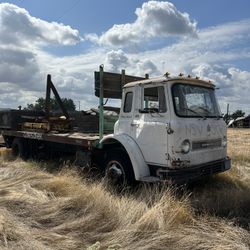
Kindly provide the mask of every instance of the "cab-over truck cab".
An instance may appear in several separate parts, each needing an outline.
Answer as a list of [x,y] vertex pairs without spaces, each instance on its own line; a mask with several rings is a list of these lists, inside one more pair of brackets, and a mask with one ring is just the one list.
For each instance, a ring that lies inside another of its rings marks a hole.
[[126,84],[123,88],[121,109],[119,119],[116,123],[114,129],[114,134],[106,136],[101,141],[103,147],[114,144],[120,145],[120,149],[115,148],[106,161],[106,174],[116,180],[121,182],[144,181],[173,181],[179,183],[186,182],[204,176],[222,172],[231,168],[230,160],[227,156],[227,136],[226,125],[222,118],[221,113],[215,95],[215,87],[210,81],[206,81],[196,78],[180,76],[176,77],[170,77],[167,75],[163,77],[137,81]]

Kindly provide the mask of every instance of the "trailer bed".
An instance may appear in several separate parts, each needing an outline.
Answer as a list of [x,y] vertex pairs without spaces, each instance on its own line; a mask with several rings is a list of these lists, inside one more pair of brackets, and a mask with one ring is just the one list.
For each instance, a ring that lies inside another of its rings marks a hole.
[[23,138],[37,140],[52,142],[65,144],[77,146],[81,146],[85,148],[90,149],[95,145],[98,143],[99,137],[98,133],[92,133],[70,132],[66,133],[50,132],[46,133],[29,131],[21,131],[7,130],[3,130],[2,133],[3,136],[7,136]]

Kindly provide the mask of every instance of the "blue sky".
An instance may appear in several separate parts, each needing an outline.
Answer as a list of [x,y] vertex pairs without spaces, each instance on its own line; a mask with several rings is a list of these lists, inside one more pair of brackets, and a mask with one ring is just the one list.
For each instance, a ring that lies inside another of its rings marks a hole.
[[[53,21],[62,22],[71,26],[77,29],[82,33],[91,33],[93,32],[100,33],[111,27],[115,23],[123,23],[132,22],[135,18],[134,10],[139,7],[146,1],[138,0],[107,0],[103,1],[97,0],[83,0],[60,0],[16,0],[14,1],[0,1],[1,2],[8,2],[27,9],[31,15],[49,21]],[[180,12],[188,12],[190,16],[198,21],[198,28],[203,28],[227,22],[230,22],[250,18],[250,1],[246,0],[187,0],[173,0],[172,2]]]
[[77,101],[81,100],[81,106],[86,109],[97,104],[97,100],[93,95],[93,71],[98,69],[99,64],[104,63],[106,70],[119,71],[124,67],[129,74],[143,75],[147,73],[154,75],[160,75],[167,70],[174,74],[181,72],[194,74],[212,80],[220,87],[218,93],[223,112],[228,102],[232,111],[239,108],[250,114],[250,102],[248,98],[250,91],[250,1],[246,0],[231,1],[227,0],[188,0],[159,1],[111,0],[102,1],[92,0],[51,1],[45,0],[17,0],[15,1],[0,1],[0,23],[2,27],[0,33],[0,82],[1,86],[0,107],[14,107],[35,101],[37,97],[42,96],[44,88],[44,80],[47,73],[51,73],[61,94]]

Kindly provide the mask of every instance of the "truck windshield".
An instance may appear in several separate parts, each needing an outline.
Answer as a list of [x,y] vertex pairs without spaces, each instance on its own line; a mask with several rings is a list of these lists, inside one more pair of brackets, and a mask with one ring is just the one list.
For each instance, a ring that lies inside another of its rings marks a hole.
[[173,99],[175,111],[178,116],[187,117],[220,117],[221,115],[214,93],[214,89],[190,84],[177,83],[173,85],[172,90]]

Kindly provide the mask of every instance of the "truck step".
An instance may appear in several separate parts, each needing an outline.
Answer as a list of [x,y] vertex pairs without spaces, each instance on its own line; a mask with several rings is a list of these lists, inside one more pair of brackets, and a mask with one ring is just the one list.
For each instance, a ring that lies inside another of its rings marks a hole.
[[160,178],[159,177],[149,176],[144,176],[146,177],[142,177],[140,180],[140,181],[145,182],[152,182],[150,183],[155,182],[159,182],[160,180]]

